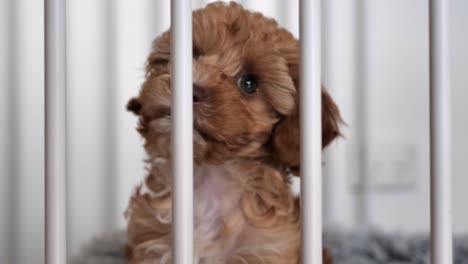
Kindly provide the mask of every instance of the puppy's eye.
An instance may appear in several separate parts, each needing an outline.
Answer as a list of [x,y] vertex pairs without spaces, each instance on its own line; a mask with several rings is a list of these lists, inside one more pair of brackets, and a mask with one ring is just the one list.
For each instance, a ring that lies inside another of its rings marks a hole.
[[257,88],[257,80],[254,75],[248,74],[241,76],[238,80],[238,85],[240,89],[244,92],[248,94],[253,94],[256,92]]

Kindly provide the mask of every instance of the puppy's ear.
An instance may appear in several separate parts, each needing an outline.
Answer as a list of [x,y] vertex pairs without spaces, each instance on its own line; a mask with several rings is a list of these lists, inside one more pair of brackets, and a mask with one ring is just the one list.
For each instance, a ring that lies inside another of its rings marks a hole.
[[[274,159],[290,170],[294,175],[299,175],[300,167],[300,140],[299,117],[299,98],[296,96],[296,106],[289,116],[283,117],[276,126],[274,130],[272,143],[273,147]],[[342,121],[337,105],[334,102],[329,94],[322,88],[322,148],[326,147],[329,144],[338,136],[340,135],[339,125]]]
[[126,106],[127,110],[132,112],[136,115],[139,115],[142,107],[142,105],[139,99],[134,97],[135,98],[130,99]]
[[341,135],[339,126],[343,123],[339,110],[336,104],[326,90],[322,86],[322,148],[324,148],[330,144],[336,138]]

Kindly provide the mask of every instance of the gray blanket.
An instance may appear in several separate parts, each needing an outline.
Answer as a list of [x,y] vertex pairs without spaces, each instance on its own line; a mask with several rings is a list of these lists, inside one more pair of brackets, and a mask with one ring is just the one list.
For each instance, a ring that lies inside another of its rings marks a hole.
[[[430,263],[429,258],[429,242],[427,236],[391,235],[374,232],[360,233],[325,232],[324,239],[324,246],[328,249],[332,256],[335,264],[364,264],[377,263],[382,264],[386,263],[391,264],[423,264]],[[72,264],[122,264],[126,263],[125,254],[125,234],[122,232],[112,234],[99,237],[84,247],[81,255],[72,260]],[[454,264],[468,264],[468,236],[463,237],[456,237],[454,243]]]

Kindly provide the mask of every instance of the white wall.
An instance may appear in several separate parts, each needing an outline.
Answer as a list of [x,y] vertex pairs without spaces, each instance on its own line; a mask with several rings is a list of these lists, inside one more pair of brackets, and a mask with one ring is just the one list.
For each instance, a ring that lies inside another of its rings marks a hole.
[[[369,183],[369,221],[373,226],[390,231],[427,231],[429,225],[428,86],[427,1],[419,0],[368,0],[366,12],[367,27],[362,31],[366,48],[365,61],[357,62],[356,51],[355,2],[346,0],[326,0],[324,6],[324,60],[323,81],[338,103],[347,125],[344,138],[338,141],[327,151],[326,172],[327,201],[325,211],[327,221],[351,229],[357,227],[356,157],[356,137],[363,129],[357,126],[355,111],[357,96],[356,75],[365,69],[364,87],[369,91],[368,105]],[[69,254],[76,255],[83,244],[95,235],[124,227],[123,213],[133,187],[144,175],[142,142],[135,130],[136,118],[125,111],[126,101],[137,93],[144,74],[144,64],[152,39],[169,27],[169,1],[118,1],[68,0],[68,74],[69,92],[68,111],[69,147],[68,202],[69,230]],[[15,263],[43,263],[43,188],[43,9],[41,1],[26,0],[4,1],[0,2],[0,143],[0,158],[0,224],[0,263],[13,263],[9,257],[16,257]],[[468,159],[466,154],[468,126],[465,103],[468,99],[468,32],[468,3],[463,0],[454,0],[453,15],[453,175],[454,223],[456,232],[468,232],[468,212],[464,203],[468,197],[465,189],[468,184],[465,169]],[[243,0],[246,6],[277,18],[294,33],[298,34],[297,1],[285,1]],[[6,175],[14,160],[18,160],[17,175]],[[14,2],[20,13],[10,12],[9,5]],[[17,21],[17,29],[11,34],[11,21]],[[6,97],[13,92],[18,100],[12,101]],[[13,130],[15,141],[6,138]],[[202,1],[194,1],[194,7],[202,6]],[[10,126],[11,122],[18,124],[14,130]],[[13,69],[18,69],[18,75],[12,75]],[[22,246],[21,254],[17,251],[18,245]],[[13,49],[8,43],[16,43]]]
[[[370,222],[390,230],[419,231],[427,230],[429,226],[429,150],[428,146],[429,138],[428,130],[429,126],[428,67],[428,10],[427,1],[378,1],[367,1],[369,5],[367,14],[369,23],[367,30],[367,47],[369,48],[367,58],[367,87],[370,93],[369,108],[368,116],[370,129],[369,134],[371,161],[374,157],[394,159],[398,158],[389,153],[395,146],[401,149],[406,147],[414,149],[417,161],[410,165],[415,167],[413,176],[415,181],[414,185],[379,191],[377,187],[370,189]],[[370,178],[375,177],[378,171],[370,169]]]
[[[356,211],[359,193],[355,188],[359,173],[356,169],[356,139],[361,130],[355,117],[357,86],[362,85],[369,91],[367,109],[367,141],[369,153],[368,221],[371,226],[389,231],[410,232],[427,232],[429,228],[429,146],[428,41],[428,10],[427,1],[392,1],[376,0],[362,1],[367,7],[364,11],[366,26],[362,31],[364,38],[362,42],[366,51],[362,58],[352,56],[357,33],[353,25],[355,18],[354,2],[338,0],[327,1],[330,11],[326,13],[328,29],[325,34],[327,52],[323,55],[328,58],[324,64],[324,83],[331,90],[341,109],[346,123],[345,138],[336,143],[328,155],[334,158],[325,165],[325,171],[333,171],[325,181],[331,186],[327,195],[331,208],[325,208],[330,222],[350,228],[358,227]],[[464,202],[468,198],[465,189],[468,184],[465,169],[468,159],[466,152],[468,141],[465,137],[468,126],[465,104],[468,94],[466,87],[468,72],[468,34],[466,30],[468,23],[468,2],[461,0],[453,1],[452,20],[453,125],[453,220],[455,233],[468,232],[468,211]],[[356,75],[364,70],[365,76],[361,84],[355,82]]]
[[[367,60],[367,87],[369,91],[369,126],[371,162],[370,177],[377,178],[382,176],[382,158],[386,162],[392,161],[399,162],[400,155],[413,162],[405,163],[409,172],[406,184],[392,188],[370,187],[370,222],[386,230],[411,232],[418,231],[427,231],[429,227],[429,128],[428,59],[428,10],[427,1],[407,1],[403,0],[393,1],[374,0],[368,1],[368,12],[367,45],[368,49]],[[454,25],[452,29],[453,105],[453,196],[454,228],[455,232],[468,232],[468,211],[464,202],[468,197],[464,190],[468,184],[468,180],[464,167],[468,161],[466,149],[468,141],[464,136],[468,128],[468,119],[463,107],[468,97],[468,92],[466,88],[468,68],[467,52],[468,36],[466,29],[468,22],[468,6],[466,1],[453,1],[452,16]]]

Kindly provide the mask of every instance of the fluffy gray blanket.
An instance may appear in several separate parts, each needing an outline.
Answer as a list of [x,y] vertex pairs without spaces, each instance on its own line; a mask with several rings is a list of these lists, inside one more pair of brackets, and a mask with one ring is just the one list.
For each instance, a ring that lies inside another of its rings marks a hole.
[[[375,231],[366,233],[355,233],[325,232],[324,239],[324,244],[331,254],[335,264],[366,264],[375,263],[382,264],[386,263],[391,264],[423,264],[430,263],[429,258],[429,243],[427,236],[387,235]],[[125,234],[122,232],[99,237],[84,247],[81,255],[72,260],[72,264],[122,264],[126,263],[124,245],[125,247]],[[468,264],[468,236],[455,238],[454,249],[454,264]]]

